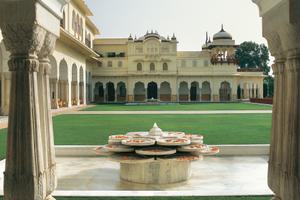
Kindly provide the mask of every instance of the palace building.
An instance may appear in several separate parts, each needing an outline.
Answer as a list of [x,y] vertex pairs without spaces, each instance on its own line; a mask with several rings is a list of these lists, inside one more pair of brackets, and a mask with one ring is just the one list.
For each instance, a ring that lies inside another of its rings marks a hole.
[[[232,101],[257,97],[263,97],[263,72],[259,69],[240,69],[235,58],[235,51],[238,46],[233,39],[232,35],[225,31],[223,27],[213,37],[212,41],[206,37],[205,43],[199,51],[177,51],[178,40],[175,36],[169,37],[162,36],[155,31],[149,31],[144,36],[109,39],[95,37],[100,34],[97,26],[88,18],[93,15],[84,0],[73,0],[64,8],[63,19],[61,23],[60,37],[57,41],[54,53],[50,58],[52,67],[50,77],[50,87],[52,108],[56,109],[60,107],[70,107],[93,102],[99,103],[120,102],[143,102],[149,99],[156,99],[162,102],[187,102]],[[6,50],[0,33],[0,107],[1,114],[8,114],[10,86],[10,74],[8,64],[9,54]]]

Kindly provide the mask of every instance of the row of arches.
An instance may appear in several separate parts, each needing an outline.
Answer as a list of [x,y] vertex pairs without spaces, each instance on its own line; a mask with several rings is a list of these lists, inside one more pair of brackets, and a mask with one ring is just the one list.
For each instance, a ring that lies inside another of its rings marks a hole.
[[[50,86],[51,100],[52,108],[65,107],[72,105],[79,105],[84,103],[84,70],[82,66],[79,67],[74,63],[70,69],[65,59],[61,59],[58,66],[56,60],[52,55],[50,58],[51,69],[50,80]],[[70,77],[69,75],[70,72]]]
[[[186,81],[180,82],[178,90],[176,95],[176,100],[172,98],[172,91],[170,83],[166,81],[159,85],[153,81],[146,84],[142,82],[138,82],[134,84],[133,95],[133,101],[138,102],[143,102],[149,99],[158,99],[161,101],[169,102],[172,101],[179,101],[183,102],[188,101],[212,101],[212,92],[210,82],[206,81],[200,85],[199,82],[192,82],[190,88]],[[123,102],[127,101],[127,92],[126,85],[123,81],[116,84],[109,82],[104,85],[102,82],[96,82],[94,90],[94,102]],[[231,87],[229,82],[224,81],[220,84],[219,95],[220,101],[230,101],[232,98],[231,92]]]

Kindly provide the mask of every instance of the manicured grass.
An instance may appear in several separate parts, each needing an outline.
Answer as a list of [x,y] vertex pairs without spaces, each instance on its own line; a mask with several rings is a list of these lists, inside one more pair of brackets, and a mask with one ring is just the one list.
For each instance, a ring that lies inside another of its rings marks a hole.
[[131,197],[108,197],[90,198],[77,198],[73,197],[69,198],[58,197],[55,199],[60,200],[270,200],[271,197],[139,197],[135,198]]
[[156,121],[163,130],[183,131],[187,133],[198,134],[203,134],[205,137],[205,142],[209,144],[268,144],[270,139],[271,114],[234,114],[226,115],[221,115],[61,115],[54,118],[55,144],[60,145],[66,144],[67,145],[90,145],[105,144],[109,135],[114,134],[123,134],[130,131],[146,131],[150,129]]
[[83,111],[159,111],[184,110],[188,111],[193,110],[271,110],[273,106],[267,105],[262,105],[246,103],[198,103],[196,104],[179,104],[157,105],[136,105],[114,104],[102,104],[87,108],[81,110]]
[[[62,115],[53,117],[55,142],[56,145],[94,145],[105,144],[109,135],[114,134],[123,134],[130,131],[144,131],[149,130],[152,126],[156,121],[163,130],[183,131],[187,133],[198,134],[203,134],[205,137],[205,143],[210,144],[268,144],[270,140],[271,114],[224,114],[222,115]],[[5,158],[6,146],[6,129],[0,130],[0,159]]]

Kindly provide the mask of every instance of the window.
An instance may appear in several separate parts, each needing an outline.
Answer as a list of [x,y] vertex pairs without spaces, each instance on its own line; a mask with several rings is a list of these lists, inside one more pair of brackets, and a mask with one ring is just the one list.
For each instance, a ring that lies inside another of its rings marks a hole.
[[119,61],[118,63],[118,67],[122,67],[122,63],[123,65],[122,61]]
[[63,28],[65,28],[65,11],[63,11],[63,17],[60,22],[60,26]]
[[79,32],[81,39],[82,42],[83,38],[83,21],[81,17],[80,22],[80,27],[79,31],[80,33]]
[[112,61],[108,61],[108,62],[107,66],[110,67],[112,67],[113,66]]
[[181,62],[182,67],[186,67],[186,62],[187,61],[183,60]]
[[163,71],[168,71],[168,65],[169,64],[165,63],[163,65]]
[[76,29],[75,31],[78,35],[79,33],[80,27],[79,16],[77,13],[76,22]]
[[72,16],[72,27],[73,31],[77,31],[75,30],[76,28],[76,21],[75,16],[75,12],[73,9]]
[[137,65],[137,71],[142,71],[142,65],[143,64],[139,63]]
[[204,65],[206,68],[209,64],[209,61],[208,60],[204,60]]
[[155,65],[156,64],[152,63],[150,65],[150,71],[155,71]]
[[197,61],[195,60],[193,60],[193,67],[197,67]]
[[103,66],[102,62],[97,62],[98,67],[102,67]]

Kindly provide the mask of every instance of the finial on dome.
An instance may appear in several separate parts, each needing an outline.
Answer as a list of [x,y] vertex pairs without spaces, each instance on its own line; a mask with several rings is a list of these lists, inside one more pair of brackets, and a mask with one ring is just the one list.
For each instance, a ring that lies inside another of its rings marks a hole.
[[171,39],[174,40],[176,40],[176,37],[174,32],[173,35]]
[[129,40],[133,40],[132,35],[131,33],[128,39]]
[[221,32],[224,32],[224,27],[222,23],[221,28]]

